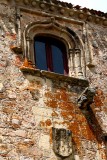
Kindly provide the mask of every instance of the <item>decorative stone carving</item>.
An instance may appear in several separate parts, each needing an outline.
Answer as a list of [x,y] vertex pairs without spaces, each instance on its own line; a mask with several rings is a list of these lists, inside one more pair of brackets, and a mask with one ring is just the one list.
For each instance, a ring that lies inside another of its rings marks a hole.
[[29,0],[23,0],[24,4],[27,5],[29,4]]
[[60,12],[62,14],[64,14],[65,10],[63,9],[61,9]]
[[96,18],[96,21],[97,23],[101,21],[100,20],[99,18]]
[[77,48],[76,50],[75,48],[75,64],[77,75],[79,78],[82,78],[83,76],[81,65],[81,50]]
[[40,6],[43,10],[45,8],[45,4],[41,3],[43,4],[40,4]]
[[[86,21],[87,20],[92,22],[95,23],[102,25],[107,26],[105,23],[106,19],[106,13],[102,14],[105,15],[103,16],[96,12],[95,14],[92,10],[86,9],[78,9],[81,7],[77,8],[79,7],[73,7],[73,6],[70,2],[70,4],[60,2],[59,0],[58,2],[55,0],[46,0],[48,1],[44,0],[23,0],[23,3],[24,7],[28,6],[29,4],[30,8],[32,5],[33,10],[35,10],[36,12],[36,10],[40,11],[40,8],[44,10],[46,9],[46,12],[50,10],[50,12],[53,11],[57,11],[57,15],[62,16],[60,15],[66,13],[66,17],[72,16],[75,20],[75,18],[80,18],[78,19]],[[2,1],[2,3],[7,4],[8,2],[8,0],[2,0],[0,2]],[[15,2],[22,5],[22,2],[19,0],[15,0]],[[96,16],[98,17],[99,21],[96,21]],[[56,17],[56,12],[54,12],[54,13]],[[72,12],[71,10],[72,7]],[[60,10],[59,8],[60,6]],[[104,19],[105,16],[105,20]],[[78,21],[77,19],[76,21]]]
[[18,31],[17,38],[17,44],[15,45],[10,46],[11,50],[12,50],[17,53],[19,54],[22,53],[22,48],[21,47],[22,43],[21,38],[21,22],[20,17],[21,17],[20,13],[20,9],[18,7],[16,10],[16,19],[17,33]]
[[106,27],[107,25],[107,21],[106,19],[103,23]]
[[31,3],[34,8],[36,6],[36,2],[34,1],[31,2]]
[[[72,134],[70,130],[62,129],[62,128],[60,129],[56,128],[52,128],[53,142],[53,149],[56,155],[60,157],[70,157],[68,156],[73,155],[73,150],[72,143],[71,138],[72,140]],[[72,158],[71,160],[73,160]]]
[[91,21],[93,19],[91,15],[90,14],[87,18],[88,21]]
[[54,5],[53,7],[52,5],[50,8],[51,11],[54,11],[55,9]]
[[71,16],[75,15],[74,14],[74,12],[72,11],[68,14]]
[[82,12],[80,15],[79,13],[79,18],[83,19],[84,18],[84,14]]
[[85,109],[83,108],[87,109],[89,105],[93,102],[93,98],[95,94],[95,90],[96,89],[92,88],[87,87],[83,92],[78,99],[78,104],[81,109]]
[[95,66],[93,62],[93,58],[92,53],[91,43],[89,39],[89,33],[88,29],[89,27],[87,21],[84,26],[84,34],[83,32],[85,40],[84,42],[85,44],[85,48],[86,60],[86,64],[89,68],[93,68]]
[[73,50],[71,48],[69,51],[69,72],[71,73],[69,73],[71,77],[75,77],[76,73],[75,72],[75,62],[74,57],[75,55]]

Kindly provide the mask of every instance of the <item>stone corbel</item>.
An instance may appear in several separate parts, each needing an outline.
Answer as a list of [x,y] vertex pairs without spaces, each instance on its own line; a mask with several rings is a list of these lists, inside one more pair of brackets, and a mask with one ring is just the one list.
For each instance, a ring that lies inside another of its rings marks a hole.
[[96,89],[87,87],[82,93],[79,97],[78,100],[78,104],[80,109],[88,109],[89,105],[93,102],[93,98],[95,94],[95,90]]
[[53,150],[57,156],[61,158],[62,160],[62,158],[66,159],[64,158],[68,157],[71,159],[69,160],[74,160],[73,155],[73,151],[72,138],[72,134],[70,130],[68,130],[60,128],[59,129],[57,128],[52,128],[52,132],[53,144]]

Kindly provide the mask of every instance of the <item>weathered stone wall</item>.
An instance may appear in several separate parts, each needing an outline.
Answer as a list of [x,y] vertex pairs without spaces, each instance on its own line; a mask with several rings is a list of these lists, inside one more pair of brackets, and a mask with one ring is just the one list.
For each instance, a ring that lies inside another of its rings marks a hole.
[[[64,160],[69,160],[73,159],[78,160],[106,160],[107,158],[106,146],[105,137],[104,137],[107,133],[107,63],[107,51],[107,37],[106,33],[107,29],[98,25],[93,25],[89,22],[88,31],[88,36],[90,43],[91,53],[93,66],[86,67],[86,76],[89,82],[90,86],[96,88],[96,93],[93,104],[84,109],[80,109],[78,103],[78,98],[84,90],[88,85],[86,81],[84,80],[71,79],[71,81],[63,80],[58,80],[53,78],[47,78],[46,73],[39,76],[35,75],[37,74],[23,73],[20,69],[23,62],[23,54],[18,55],[10,49],[11,45],[16,44],[17,40],[17,28],[15,18],[15,8],[12,6],[1,4],[0,5],[2,9],[0,15],[1,32],[0,43],[0,160],[55,160],[64,159],[55,155],[53,148],[52,127],[57,128],[65,129],[72,132],[73,154],[69,157]],[[44,17],[29,13],[23,13],[21,18],[22,26],[22,31],[26,24],[30,21],[41,20],[46,18]],[[63,21],[59,20],[59,23],[64,23],[62,24],[73,28],[79,35],[82,40],[82,29],[81,25],[71,24],[71,22]]]
[[89,37],[91,48],[92,55],[92,59],[94,66],[91,68],[87,68],[87,76],[89,80],[90,85],[96,88],[96,95],[94,101],[95,104],[92,105],[92,109],[93,109],[96,116],[99,122],[100,126],[102,126],[103,132],[106,133],[107,133],[107,98],[107,36],[106,31],[107,33],[107,28],[100,27],[94,26],[91,23],[89,26]]

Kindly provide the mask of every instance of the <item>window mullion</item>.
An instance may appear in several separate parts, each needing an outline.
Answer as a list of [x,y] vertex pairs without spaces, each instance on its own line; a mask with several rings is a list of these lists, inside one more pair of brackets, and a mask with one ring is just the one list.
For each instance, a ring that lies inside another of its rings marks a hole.
[[46,53],[47,65],[48,71],[54,72],[53,71],[53,66],[52,55],[52,51],[51,44],[47,41],[45,45],[46,49]]
[[63,52],[65,51],[63,49],[62,51],[63,55],[62,53],[63,59],[64,71],[64,75],[68,75],[69,70],[68,67],[67,55]]

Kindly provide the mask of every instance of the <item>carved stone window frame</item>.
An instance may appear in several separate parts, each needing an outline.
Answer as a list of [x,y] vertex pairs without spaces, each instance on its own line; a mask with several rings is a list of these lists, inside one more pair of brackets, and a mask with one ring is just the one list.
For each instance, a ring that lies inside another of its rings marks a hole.
[[[83,80],[83,74],[82,69],[81,58],[83,50],[82,44],[78,36],[74,31],[69,28],[65,26],[63,26],[57,22],[56,21],[52,16],[49,20],[32,22],[33,23],[28,24],[25,28],[23,35],[23,44],[24,52],[25,62],[23,66],[23,67],[25,66],[26,68],[26,63],[29,63],[29,66],[33,68],[33,67],[37,67],[36,66],[34,58],[34,37],[37,36],[42,35],[46,35],[58,39],[64,43],[66,48],[67,54],[69,71],[69,75],[67,75],[71,77],[82,78]],[[27,62],[28,61],[30,62]]]
[[68,35],[66,31],[65,32],[64,28],[60,27],[59,24],[54,22],[54,19],[50,19],[49,21],[42,21],[44,22],[38,21],[31,23],[27,26],[26,25],[26,29],[25,29],[23,37],[24,37],[24,56],[28,58],[28,59],[32,61],[33,64],[35,64],[34,57],[34,37],[37,36],[41,35],[45,35],[56,38],[57,39],[58,39],[64,43],[66,47],[67,53],[67,58],[69,55],[69,48],[75,48],[75,47],[71,45],[74,44],[72,40],[74,39],[72,38],[70,34]]

